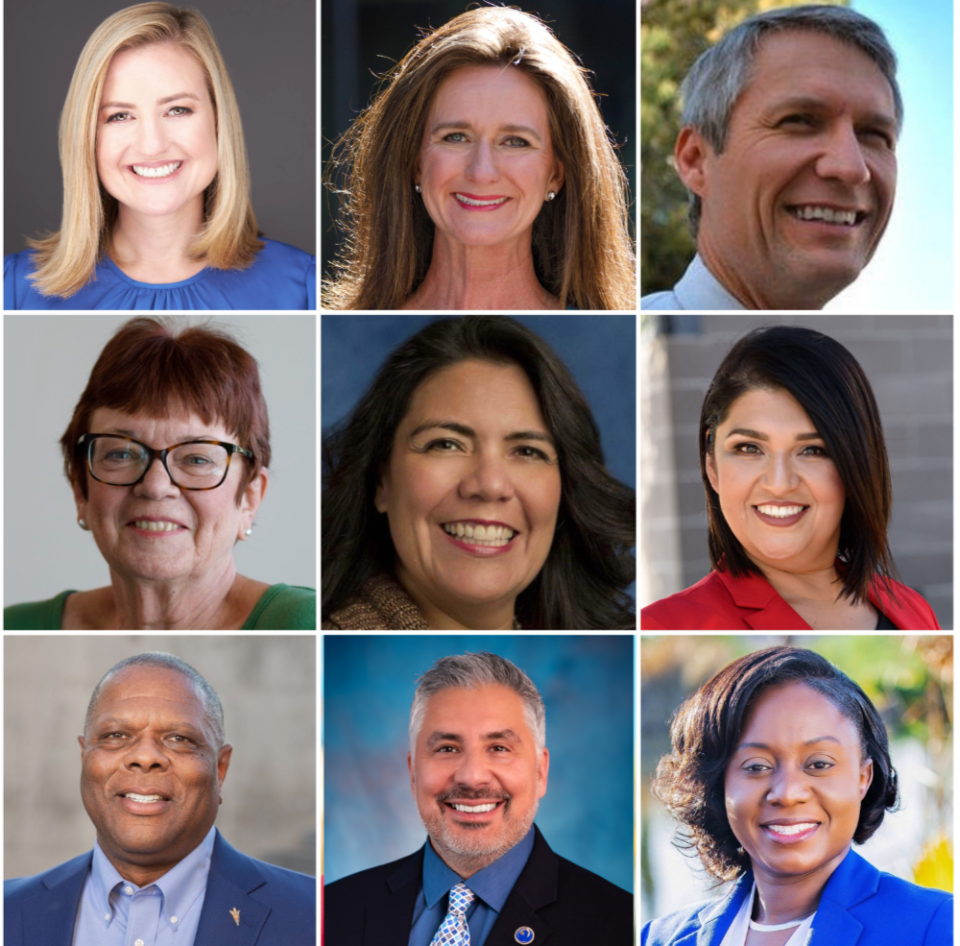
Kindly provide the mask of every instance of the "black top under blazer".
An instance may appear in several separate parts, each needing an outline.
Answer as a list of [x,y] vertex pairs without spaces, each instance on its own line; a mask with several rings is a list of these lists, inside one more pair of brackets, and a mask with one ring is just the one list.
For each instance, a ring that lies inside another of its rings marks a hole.
[[[524,925],[534,930],[534,946],[631,946],[634,942],[634,896],[616,885],[554,853],[536,827],[533,850],[483,946],[516,946],[515,931]],[[416,901],[421,889],[424,848],[405,858],[349,876],[324,887],[324,946],[408,946]]]

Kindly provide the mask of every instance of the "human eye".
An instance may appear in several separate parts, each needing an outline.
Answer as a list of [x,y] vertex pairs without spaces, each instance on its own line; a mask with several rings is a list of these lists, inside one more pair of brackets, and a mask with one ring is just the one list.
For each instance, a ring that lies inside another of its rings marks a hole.
[[803,113],[791,113],[782,117],[778,123],[778,127],[788,126],[797,128],[812,127],[815,125],[815,120],[811,115]]
[[890,150],[894,149],[895,140],[890,132],[884,128],[880,127],[866,127],[859,130],[859,134],[862,138],[866,138],[871,140],[885,148]]
[[520,149],[530,147],[530,143],[526,138],[514,135],[506,138],[504,142],[508,147]]
[[105,123],[127,123],[131,118],[130,113],[124,112],[116,112],[105,118]]
[[186,106],[173,106],[168,113],[173,117],[184,117],[193,114],[193,110]]
[[808,456],[827,457],[828,455],[826,450],[823,446],[810,445],[802,449],[802,455]]
[[436,750],[435,750],[437,754],[450,754],[454,753],[458,751],[456,746],[449,744],[438,746]]
[[749,774],[754,775],[760,775],[764,774],[772,768],[764,762],[754,761],[743,766],[743,770]]
[[444,136],[442,140],[451,143],[461,143],[466,141],[466,137],[465,133],[457,131],[458,132],[452,132]]
[[529,445],[523,445],[516,448],[514,452],[518,456],[523,459],[535,460],[549,462],[550,458],[547,453],[540,449]]
[[451,453],[462,450],[462,446],[458,441],[448,438],[440,438],[428,442],[423,450],[441,453]]
[[834,767],[833,763],[826,760],[815,760],[810,762],[808,767],[819,772],[824,772]]
[[732,447],[732,451],[737,454],[746,455],[759,455],[761,452],[759,446],[754,443],[745,442],[743,443],[736,444]]

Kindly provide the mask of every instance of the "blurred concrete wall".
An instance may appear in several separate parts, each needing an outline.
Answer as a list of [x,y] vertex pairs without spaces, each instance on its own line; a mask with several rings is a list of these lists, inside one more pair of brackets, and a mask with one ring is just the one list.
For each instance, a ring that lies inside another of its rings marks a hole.
[[316,871],[316,640],[315,636],[51,635],[4,636],[4,877],[9,878],[35,874],[91,849],[96,835],[79,795],[80,750],[77,742],[92,689],[113,664],[133,654],[156,650],[171,652],[198,670],[217,691],[224,709],[227,740],[234,748],[216,824],[230,844],[248,855],[313,875]]
[[808,326],[832,337],[849,349],[869,377],[880,409],[891,467],[894,499],[889,539],[901,580],[927,598],[944,629],[953,629],[953,357],[952,316],[816,315],[687,315],[683,316],[644,316],[641,349],[641,535],[641,607],[693,584],[709,573],[706,514],[697,443],[700,407],[710,381],[730,347],[750,329],[761,325],[788,324]]

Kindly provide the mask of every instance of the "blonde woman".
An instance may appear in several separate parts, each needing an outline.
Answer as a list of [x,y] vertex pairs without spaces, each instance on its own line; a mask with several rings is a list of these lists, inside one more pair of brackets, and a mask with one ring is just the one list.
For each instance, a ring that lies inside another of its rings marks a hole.
[[105,20],[87,41],[76,67],[61,117],[59,138],[64,187],[63,219],[59,232],[27,241],[32,249],[6,257],[4,269],[4,308],[10,309],[299,309],[315,307],[315,257],[293,247],[261,238],[249,197],[250,178],[238,105],[225,64],[209,26],[198,13],[156,1],[126,8]]
[[341,225],[347,236],[324,289],[323,307],[334,309],[483,310],[630,309],[636,306],[634,253],[630,236],[626,179],[582,67],[537,16],[502,7],[486,7],[461,14],[423,38],[391,73],[382,92],[345,135],[334,161],[334,190],[341,198]]

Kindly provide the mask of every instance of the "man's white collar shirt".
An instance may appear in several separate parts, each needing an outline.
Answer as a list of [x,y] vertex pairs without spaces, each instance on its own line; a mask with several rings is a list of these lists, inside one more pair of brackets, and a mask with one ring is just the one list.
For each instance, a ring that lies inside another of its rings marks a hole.
[[216,829],[212,828],[199,846],[159,879],[142,889],[124,880],[102,850],[99,843],[95,843],[91,868],[83,889],[73,946],[193,946],[204,901],[216,833]]
[[671,291],[652,293],[641,298],[641,310],[704,310],[708,311],[741,310],[746,309],[736,297],[729,293],[710,271],[700,257],[696,255],[680,280]]

